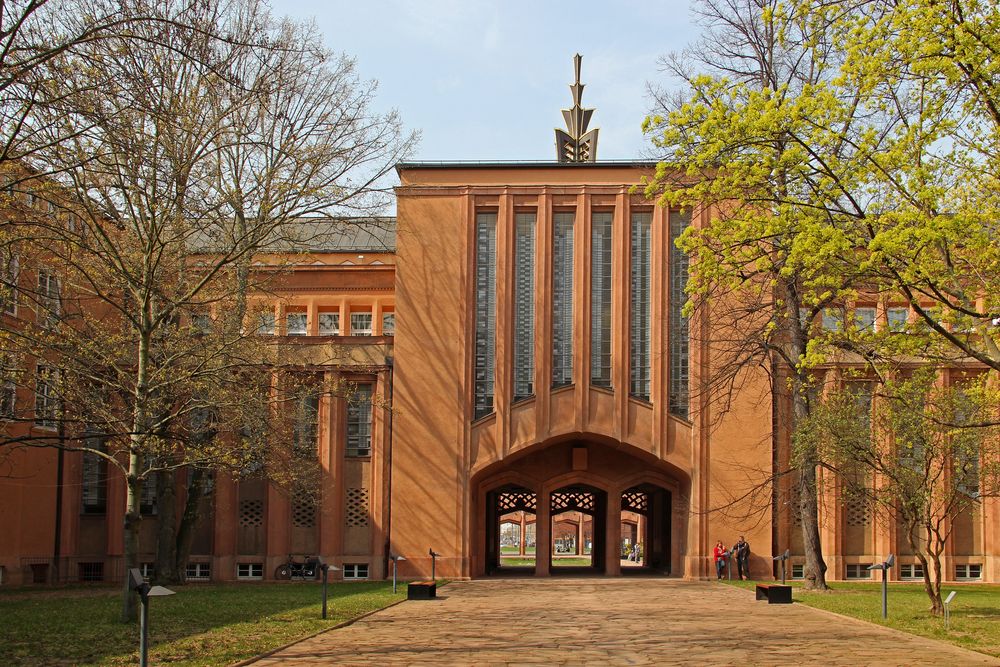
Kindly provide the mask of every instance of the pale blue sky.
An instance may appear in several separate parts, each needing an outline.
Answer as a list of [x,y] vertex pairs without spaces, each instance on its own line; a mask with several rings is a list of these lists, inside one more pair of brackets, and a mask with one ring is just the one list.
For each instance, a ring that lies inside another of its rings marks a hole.
[[273,0],[274,13],[302,19],[314,17],[330,48],[356,57],[361,77],[379,80],[378,105],[384,109],[396,107],[409,128],[420,129],[423,137],[414,157],[420,160],[554,160],[554,128],[563,124],[559,110],[572,104],[568,86],[573,80],[572,56],[578,51],[582,56],[583,105],[597,109],[590,127],[600,127],[598,159],[639,158],[647,144],[639,128],[647,107],[646,81],[665,82],[656,65],[657,57],[685,46],[695,35],[687,0],[556,3],[543,1],[430,0],[425,2],[394,0]]

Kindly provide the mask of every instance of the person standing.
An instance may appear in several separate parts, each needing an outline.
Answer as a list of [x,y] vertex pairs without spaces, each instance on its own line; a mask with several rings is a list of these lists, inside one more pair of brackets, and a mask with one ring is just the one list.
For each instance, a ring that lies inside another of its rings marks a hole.
[[743,535],[741,535],[738,542],[734,546],[733,550],[738,570],[738,575],[740,580],[749,579],[749,564],[750,548]]
[[714,559],[717,575],[717,579],[721,580],[725,566],[727,555],[727,550],[720,539],[713,550],[714,555]]

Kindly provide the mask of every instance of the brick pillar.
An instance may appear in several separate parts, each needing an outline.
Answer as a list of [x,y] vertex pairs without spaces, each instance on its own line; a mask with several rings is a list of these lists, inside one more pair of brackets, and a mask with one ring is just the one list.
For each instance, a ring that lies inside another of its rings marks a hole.
[[621,574],[621,496],[621,491],[615,490],[608,495],[607,501],[605,559],[606,565],[606,576],[617,576]]
[[537,499],[536,528],[536,557],[535,572],[536,576],[550,576],[550,569],[552,543],[551,520],[551,509],[550,490],[544,489]]

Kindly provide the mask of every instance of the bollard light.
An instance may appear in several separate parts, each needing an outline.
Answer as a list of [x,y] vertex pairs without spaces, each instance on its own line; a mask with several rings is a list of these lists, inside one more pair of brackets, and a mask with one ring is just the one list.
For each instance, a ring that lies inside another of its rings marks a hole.
[[338,571],[341,569],[336,566],[327,564],[320,555],[317,559],[318,566],[321,572],[322,582],[322,605],[321,618],[325,620],[327,617],[328,606],[327,602],[328,598],[328,574],[329,570]]
[[786,582],[786,569],[785,565],[786,561],[790,558],[790,550],[786,549],[784,553],[778,555],[772,558],[773,561],[779,561],[779,565],[781,569],[781,582],[784,586]]
[[869,566],[868,570],[880,570],[883,572],[882,579],[882,618],[887,620],[887,584],[888,570],[893,567],[895,560],[894,555],[890,554],[884,562],[870,566]]
[[956,595],[958,591],[951,591],[947,598],[943,602],[944,606],[945,626],[946,630],[950,628],[950,606]]
[[398,555],[390,554],[389,558],[393,561],[393,593],[395,594],[397,591],[397,570],[399,561],[406,561],[405,557]]
[[436,558],[441,554],[434,552],[432,548],[429,548],[429,554],[432,559],[432,581],[436,581]]
[[148,667],[148,631],[149,597],[155,597],[172,595],[176,592],[161,586],[152,586],[146,581],[139,568],[129,568],[129,588],[138,594],[140,599],[140,667]]

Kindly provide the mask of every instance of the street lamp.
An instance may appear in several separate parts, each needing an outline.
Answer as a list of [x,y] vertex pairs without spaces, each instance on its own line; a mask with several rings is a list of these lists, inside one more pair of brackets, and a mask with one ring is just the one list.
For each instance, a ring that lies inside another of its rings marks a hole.
[[785,552],[779,555],[772,558],[773,561],[780,561],[779,565],[781,570],[781,582],[784,586],[786,582],[786,569],[785,565],[786,561],[790,558],[790,550],[786,548]]
[[161,586],[152,586],[146,581],[139,568],[129,568],[130,589],[136,592],[140,598],[140,667],[147,667],[148,663],[148,614],[150,597],[173,595],[175,592]]
[[399,555],[390,554],[389,558],[393,561],[393,593],[395,594],[397,591],[397,575],[398,561],[404,561],[408,560],[404,557]]
[[893,567],[895,559],[893,554],[890,554],[884,562],[869,566],[868,570],[880,570],[883,572],[882,581],[882,618],[887,620],[887,582],[888,570]]
[[338,571],[341,569],[336,566],[327,564],[320,555],[316,560],[322,574],[322,609],[321,618],[325,620],[327,617],[327,611],[328,607],[327,603],[328,593],[328,574],[329,570]]
[[950,628],[950,606],[958,591],[951,591],[947,598],[943,601],[944,609],[945,626],[946,630]]

